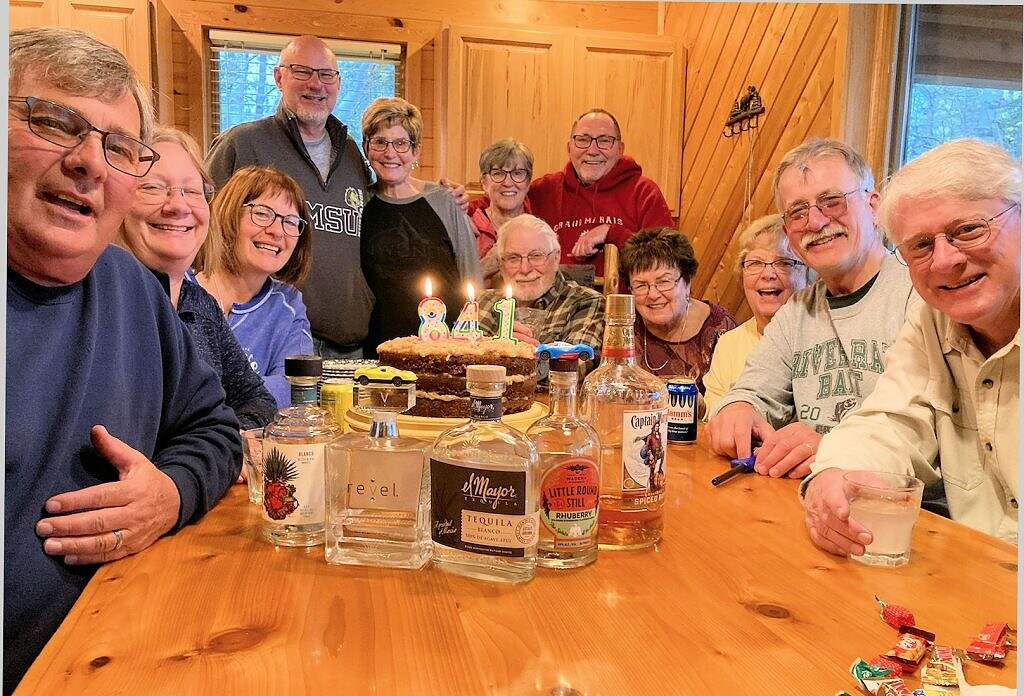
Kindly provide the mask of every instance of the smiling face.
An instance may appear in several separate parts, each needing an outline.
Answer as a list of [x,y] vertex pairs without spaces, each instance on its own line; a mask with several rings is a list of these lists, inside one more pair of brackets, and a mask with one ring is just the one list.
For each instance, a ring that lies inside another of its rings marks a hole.
[[[511,226],[506,230],[503,255],[518,255],[523,258],[516,265],[501,264],[501,274],[505,284],[511,285],[513,296],[519,302],[531,302],[537,300],[552,287],[558,268],[559,255],[549,239],[544,236],[541,232],[526,225],[507,223]],[[534,266],[527,257],[531,252],[547,254],[538,265]],[[523,219],[517,216],[516,221]]]
[[[690,296],[690,284],[681,276],[678,268],[660,265],[655,268],[645,271],[637,271],[630,274],[629,281],[631,288],[635,288],[638,284],[648,286],[648,291],[646,295],[633,292],[636,309],[648,327],[661,327],[665,330],[673,329],[682,321],[688,308]],[[669,290],[662,292],[655,287],[656,283],[670,282],[679,279]]]
[[[570,137],[568,144],[568,155],[580,180],[587,184],[595,182],[610,172],[624,154],[624,143],[619,139],[607,150],[601,150],[593,139],[588,148],[578,148]],[[584,134],[596,138],[602,136],[619,137],[612,120],[605,114],[595,113],[584,116],[575,126],[571,135]]]
[[174,188],[169,197],[163,197],[155,201],[147,199],[140,191],[136,193],[134,204],[125,219],[122,231],[124,241],[133,254],[147,267],[167,273],[173,277],[183,275],[194,259],[208,232],[210,214],[209,205],[205,199],[192,200],[181,196],[181,188],[197,191],[204,190],[202,176],[183,147],[174,142],[162,142],[152,146],[161,156],[148,175],[141,180],[141,185],[154,184]]
[[290,44],[282,53],[280,59],[281,64],[274,69],[275,82],[282,95],[282,102],[287,109],[293,112],[300,121],[309,126],[322,127],[335,106],[340,88],[340,80],[330,84],[323,84],[315,73],[306,81],[299,80],[286,65],[293,64],[302,65],[315,69],[338,69],[333,55],[323,42],[310,37],[301,37]]
[[[418,144],[403,154],[396,152],[393,145],[388,145],[384,151],[377,151],[370,147],[366,148],[370,163],[378,178],[378,183],[391,186],[403,184],[409,179],[413,169],[413,164],[419,157],[420,149]],[[367,138],[382,138],[389,141],[395,141],[403,139],[412,140],[410,135],[402,125],[396,125],[378,131]]]
[[[70,284],[82,279],[114,236],[132,203],[138,179],[113,169],[105,160],[99,135],[93,132],[76,148],[67,148],[50,143],[30,132],[27,121],[27,105],[16,104],[9,107],[8,138],[8,263],[16,271],[35,282],[48,285]],[[108,103],[95,98],[76,96],[58,89],[43,81],[26,76],[17,87],[17,95],[35,96],[73,109],[98,128],[139,138],[140,132],[140,113],[134,98],[128,93]]]
[[[280,271],[290,259],[299,239],[284,234],[280,218],[276,218],[269,227],[263,228],[253,222],[248,208],[242,208],[234,248],[234,255],[237,262],[237,271],[239,275],[259,275],[265,278]],[[280,215],[300,215],[291,198],[283,192],[268,191],[249,202],[270,207]],[[309,234],[308,230],[302,234]]]
[[[1018,206],[990,222],[991,235],[980,245],[961,250],[954,248],[942,237],[936,238],[932,258],[908,268],[915,288],[924,301],[957,322],[968,326],[992,346],[1006,345],[1020,326],[1020,211]],[[955,198],[905,198],[894,212],[893,237],[898,245],[921,235],[935,235],[963,221],[989,218],[1006,209],[1009,203],[1001,199],[971,201]]]
[[[856,191],[863,186],[855,174],[840,156],[826,155],[811,160],[804,166],[793,166],[784,171],[778,181],[778,203],[783,213],[796,207],[810,205],[806,227],[797,233],[786,227],[786,233],[792,247],[804,262],[818,273],[832,292],[838,287],[846,294],[860,287],[876,273],[884,251],[879,234],[875,228],[875,218],[879,195],[875,192]],[[814,207],[818,197],[824,194],[840,194],[852,191],[846,198],[847,212],[833,220]]]
[[[803,288],[807,282],[806,266],[799,265],[790,271],[780,270],[774,266],[766,266],[759,275],[743,273],[742,278],[744,294],[759,328],[763,328],[783,304],[787,301],[794,291]],[[796,259],[793,255],[784,253],[769,235],[762,235],[746,255],[745,261],[759,261],[769,264],[781,259]]]
[[496,168],[505,171],[504,180],[500,182],[493,181],[489,174],[485,173],[481,175],[481,185],[490,202],[506,215],[513,216],[522,212],[526,196],[529,188],[530,178],[528,173],[522,183],[513,182],[510,172],[514,170],[529,171],[528,164],[521,159],[515,159]]

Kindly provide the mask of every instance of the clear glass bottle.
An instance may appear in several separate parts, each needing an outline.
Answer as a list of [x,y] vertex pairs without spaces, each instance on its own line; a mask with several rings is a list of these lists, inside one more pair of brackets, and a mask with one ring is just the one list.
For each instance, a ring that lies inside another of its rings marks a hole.
[[324,543],[324,524],[325,454],[327,443],[342,433],[329,411],[316,405],[316,387],[322,373],[322,359],[315,355],[292,355],[285,359],[285,374],[291,385],[291,406],[279,410],[275,419],[264,429],[264,477],[262,515],[262,530],[264,538],[274,544],[284,546],[312,546]]
[[374,415],[369,433],[349,433],[330,443],[327,449],[327,517],[325,556],[327,563],[408,568],[422,568],[430,558],[432,547],[429,524],[429,443],[399,436],[396,416],[415,406],[415,385],[396,386],[380,384],[355,385],[356,407]]
[[598,435],[590,425],[577,417],[576,404],[578,358],[551,359],[549,374],[549,414],[527,429],[527,435],[537,448],[540,459],[540,521],[537,562],[542,567],[564,569],[584,566],[596,560],[598,549],[597,541],[601,451]]
[[535,574],[538,530],[538,451],[523,433],[501,422],[501,402],[505,387],[505,367],[472,364],[466,368],[471,421],[444,432],[435,440],[430,454],[431,502],[431,526],[434,565],[444,571],[491,581],[522,582],[530,580]]
[[655,544],[662,536],[666,470],[667,412],[668,403],[665,382],[637,366],[634,345],[634,308],[632,296],[615,294],[607,297],[605,334],[600,366],[585,378],[581,392],[582,415],[597,431],[601,444],[601,492],[598,539],[601,548],[618,549],[644,548]]

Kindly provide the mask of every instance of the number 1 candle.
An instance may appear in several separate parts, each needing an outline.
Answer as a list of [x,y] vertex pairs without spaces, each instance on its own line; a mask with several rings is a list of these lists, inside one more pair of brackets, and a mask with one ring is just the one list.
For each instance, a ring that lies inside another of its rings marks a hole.
[[512,296],[512,292],[511,285],[506,285],[505,296],[494,303],[493,310],[499,314],[499,324],[495,340],[507,339],[518,344],[518,339],[513,337],[513,324],[515,313],[515,300]]
[[426,297],[418,304],[418,313],[420,320],[420,326],[418,332],[420,339],[427,341],[439,340],[449,337],[449,329],[445,323],[446,307],[441,299],[432,295],[432,285],[429,276],[426,280]]
[[482,333],[479,328],[479,306],[475,299],[475,292],[472,283],[467,283],[467,300],[452,330],[452,338],[460,340],[475,341],[480,340]]

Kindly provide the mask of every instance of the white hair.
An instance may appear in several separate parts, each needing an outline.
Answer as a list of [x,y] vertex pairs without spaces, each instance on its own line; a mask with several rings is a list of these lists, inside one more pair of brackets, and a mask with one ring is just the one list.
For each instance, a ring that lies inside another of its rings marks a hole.
[[522,214],[507,221],[499,228],[495,245],[499,254],[504,254],[506,247],[508,234],[514,229],[522,228],[539,233],[542,239],[547,240],[550,245],[548,251],[561,250],[557,235],[545,221],[533,215],[527,214]]

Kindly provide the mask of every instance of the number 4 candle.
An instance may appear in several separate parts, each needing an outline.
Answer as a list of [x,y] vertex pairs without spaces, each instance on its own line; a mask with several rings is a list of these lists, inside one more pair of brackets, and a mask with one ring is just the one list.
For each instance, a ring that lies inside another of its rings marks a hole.
[[477,341],[482,337],[482,333],[479,328],[479,306],[475,299],[475,292],[472,283],[467,283],[467,300],[452,330],[452,338],[460,340]]

